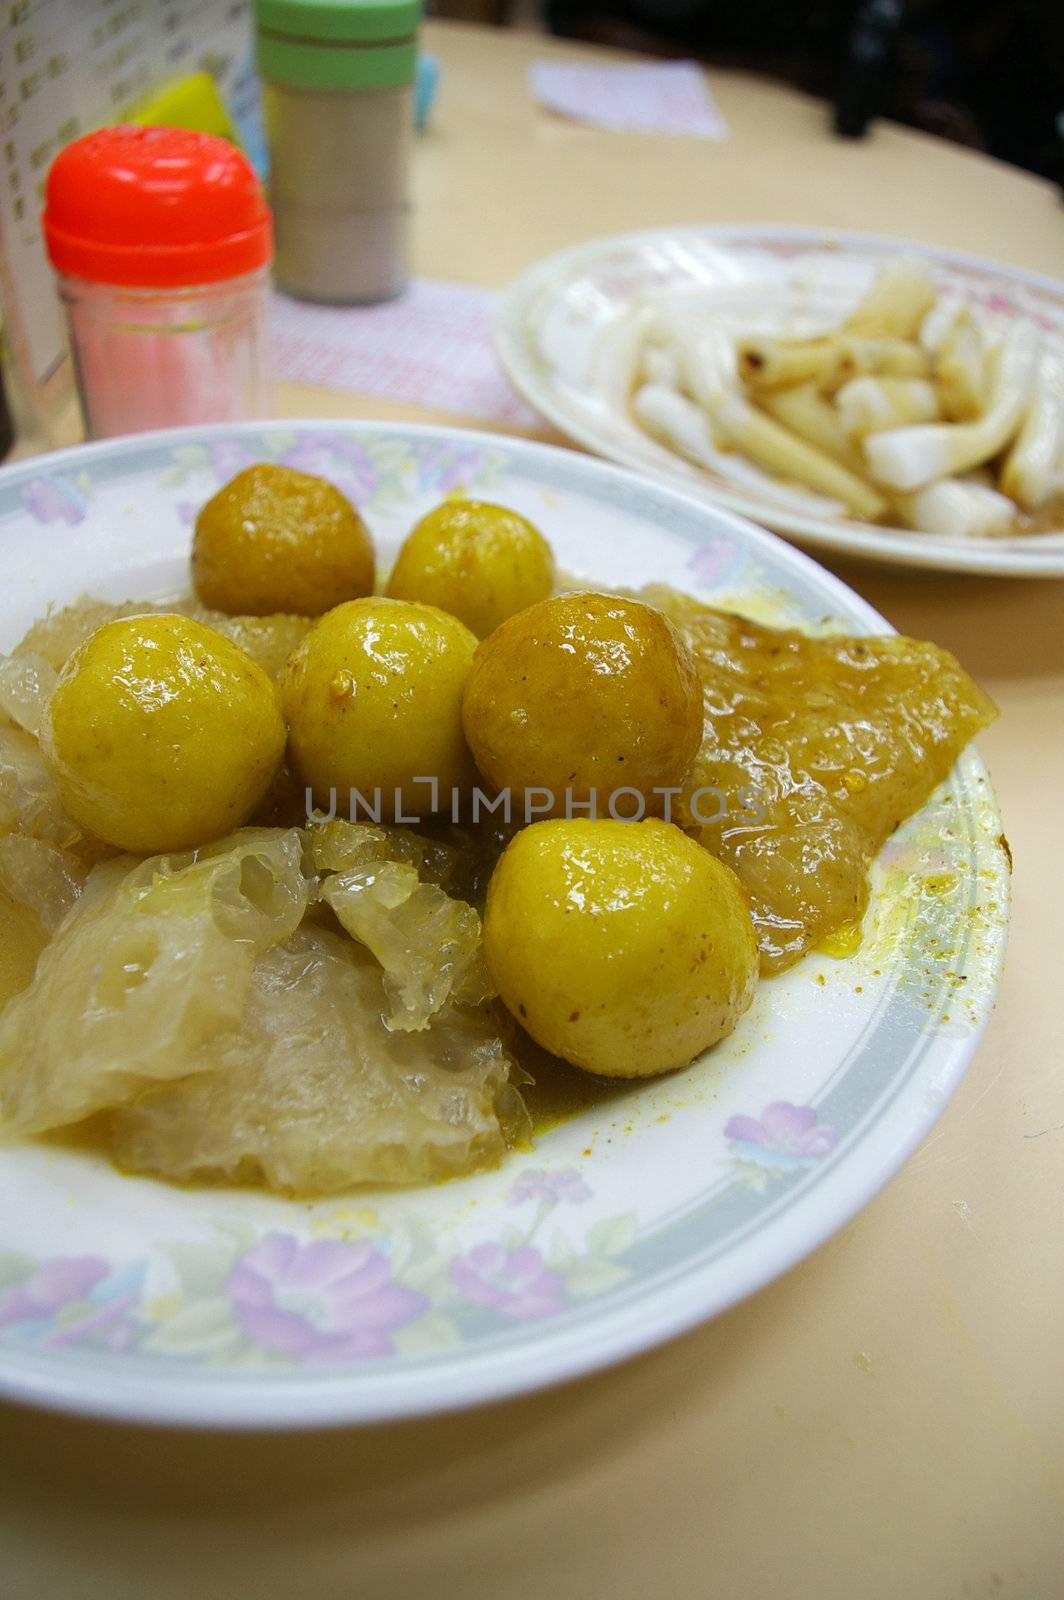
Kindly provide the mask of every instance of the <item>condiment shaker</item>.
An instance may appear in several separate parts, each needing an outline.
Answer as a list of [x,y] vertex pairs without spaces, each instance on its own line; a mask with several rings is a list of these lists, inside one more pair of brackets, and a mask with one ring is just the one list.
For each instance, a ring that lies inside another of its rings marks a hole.
[[96,438],[166,426],[261,417],[269,414],[267,327],[271,221],[260,183],[242,152],[223,138],[176,128],[120,125],[90,133],[64,148],[52,164],[46,186],[43,232],[65,307],[78,386],[88,436]]
[[257,50],[271,168],[270,191],[277,236],[276,278],[280,287],[299,298],[341,305],[377,301],[399,294],[407,281],[408,181],[420,0],[256,0]]

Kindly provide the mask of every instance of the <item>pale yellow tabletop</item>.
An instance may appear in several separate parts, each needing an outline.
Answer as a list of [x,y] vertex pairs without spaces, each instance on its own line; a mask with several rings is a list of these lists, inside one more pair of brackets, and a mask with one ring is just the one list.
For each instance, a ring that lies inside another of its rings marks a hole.
[[[854,1223],[789,1276],[711,1325],[622,1368],[533,1399],[430,1422],[359,1432],[248,1439],[122,1429],[0,1409],[0,1595],[3,1600],[230,1600],[372,1600],[727,1598],[809,1600],[1054,1600],[1064,1593],[1064,1074],[1062,804],[1064,793],[1064,583],[976,580],[846,565],[837,570],[900,628],[950,646],[999,701],[1003,717],[983,739],[1016,857],[1014,933],[999,1006],[961,1090],[923,1149]],[[532,54],[575,52],[537,39],[438,25],[426,31],[443,64],[443,89],[433,129],[417,148],[417,271],[498,286],[544,253],[602,233],[668,223],[742,219],[840,225],[948,244],[1054,274],[1064,270],[1064,210],[1049,185],[973,154],[883,125],[858,145],[831,138],[824,106],[782,88],[719,72],[712,83],[733,135],[724,143],[592,132],[533,110],[524,83]],[[291,414],[425,416],[413,410],[288,388],[281,406]]]

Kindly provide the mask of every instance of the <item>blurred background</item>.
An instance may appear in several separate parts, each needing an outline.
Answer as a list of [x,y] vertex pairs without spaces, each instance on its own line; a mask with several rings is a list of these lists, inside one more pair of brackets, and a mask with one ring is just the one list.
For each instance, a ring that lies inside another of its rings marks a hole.
[[787,81],[836,105],[842,132],[858,134],[875,113],[982,151],[1064,184],[1064,6],[1057,0],[877,0],[814,0],[790,5],[774,0],[519,0],[438,0],[428,8],[435,15],[507,26],[540,27],[556,34],[666,57],[693,57],[709,64],[746,69]]
[[[713,68],[728,68],[795,86],[823,102],[825,124],[847,139],[863,138],[882,116],[978,150],[1064,186],[1064,7],[1059,0],[807,0],[801,5],[760,0],[426,0],[429,17],[603,44],[663,59],[693,59]],[[44,179],[59,149],[93,128],[118,121],[174,122],[237,139],[262,177],[268,167],[254,50],[253,0],[3,0],[0,10],[0,346],[20,435],[59,415],[64,387],[69,387],[62,313],[39,227]],[[435,92],[435,62],[425,58],[418,84],[420,122]],[[14,433],[0,399],[0,456]],[[69,442],[49,421],[50,443]]]

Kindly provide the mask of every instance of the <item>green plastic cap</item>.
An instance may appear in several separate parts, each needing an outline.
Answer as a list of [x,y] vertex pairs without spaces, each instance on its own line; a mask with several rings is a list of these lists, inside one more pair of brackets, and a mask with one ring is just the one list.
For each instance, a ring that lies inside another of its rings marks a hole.
[[421,0],[255,0],[258,68],[265,81],[300,87],[329,89],[398,87],[413,83],[416,69],[416,34],[421,15]]

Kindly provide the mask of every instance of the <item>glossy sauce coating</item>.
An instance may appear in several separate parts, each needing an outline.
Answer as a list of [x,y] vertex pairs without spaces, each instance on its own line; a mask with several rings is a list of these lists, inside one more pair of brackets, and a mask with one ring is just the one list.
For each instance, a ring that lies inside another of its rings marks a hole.
[[[383,816],[392,817],[396,790],[400,793],[402,814],[411,817],[451,808],[451,789],[467,790],[476,777],[462,730],[460,705],[477,640],[460,621],[435,607],[382,598],[366,598],[339,606],[320,619],[293,653],[281,681],[282,702],[289,727],[290,752],[301,780],[312,788],[319,805],[329,809],[335,791],[340,815],[349,814],[349,796],[355,789],[372,802],[375,791],[381,791]],[[436,802],[429,784],[416,779],[437,779]]]
[[586,1071],[620,1077],[649,1076],[683,1066],[732,1030],[752,998],[757,971],[757,951],[751,919],[735,876],[678,828],[653,818],[637,823],[578,819],[537,823],[515,835],[500,861],[489,888],[484,925],[484,947],[489,969],[508,1008],[540,1045]]
[[321,478],[271,463],[260,463],[239,473],[205,504],[197,516],[192,551],[192,576],[198,598],[207,606],[231,615],[266,616],[277,612],[316,617],[347,599],[368,595],[374,586],[375,562],[372,540],[359,514],[337,488]]
[[[715,819],[699,827],[689,814],[697,838],[734,869],[750,897],[765,972],[778,971],[794,963],[806,949],[859,923],[868,901],[868,867],[887,837],[930,796],[970,739],[996,716],[996,708],[947,651],[929,643],[898,636],[814,636],[762,626],[731,613],[717,611],[662,587],[643,592],[671,615],[695,657],[703,685],[705,716],[703,741],[686,788],[689,798],[698,786],[713,786],[725,796],[728,814],[717,819],[718,801],[700,801],[700,810]],[[751,816],[744,794],[755,790],[763,815]]]
[[[636,791],[650,811],[660,811],[663,802],[653,789],[682,784],[701,740],[700,684],[692,657],[672,625],[660,612],[633,600],[591,593],[576,593],[547,600],[512,617],[479,646],[467,686],[463,715],[467,738],[481,772],[496,788],[542,788],[554,797],[554,815],[564,814],[568,793],[579,803],[595,789],[601,815],[611,794],[624,787]],[[638,815],[638,798],[618,800],[619,815]]]
[[392,597],[434,604],[460,618],[480,638],[484,638],[511,615],[551,595],[556,571],[550,546],[533,524],[512,510],[491,503],[457,498],[443,502],[419,521],[401,547],[386,590]]
[[63,801],[72,818],[98,837],[122,849],[142,853],[190,848],[215,838],[243,823],[262,797],[279,766],[285,747],[285,730],[273,684],[259,666],[232,642],[188,617],[165,613],[120,619],[100,628],[69,657],[46,711],[41,734],[42,750],[59,778]]

